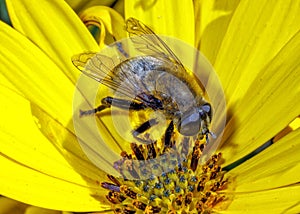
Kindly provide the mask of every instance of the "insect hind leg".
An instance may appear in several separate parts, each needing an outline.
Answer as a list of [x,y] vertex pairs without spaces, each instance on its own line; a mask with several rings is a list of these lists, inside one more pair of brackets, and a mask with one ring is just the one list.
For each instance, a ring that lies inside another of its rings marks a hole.
[[114,98],[108,96],[108,97],[103,98],[101,101],[101,105],[100,105],[96,108],[88,110],[80,110],[80,117],[85,116],[93,115],[99,112],[100,112],[105,109],[110,108],[114,99]]
[[97,113],[102,111],[103,110],[107,108],[110,108],[111,106],[112,105],[108,103],[100,102],[103,103],[96,108],[88,110],[81,110],[80,108],[80,117],[93,115]]
[[142,110],[148,107],[145,104],[136,102],[137,101],[131,101],[123,99],[115,98],[108,96],[101,100],[101,105],[100,105],[96,108],[88,110],[80,110],[80,117],[85,116],[93,115],[103,110],[111,107],[112,105],[121,109],[130,110]]

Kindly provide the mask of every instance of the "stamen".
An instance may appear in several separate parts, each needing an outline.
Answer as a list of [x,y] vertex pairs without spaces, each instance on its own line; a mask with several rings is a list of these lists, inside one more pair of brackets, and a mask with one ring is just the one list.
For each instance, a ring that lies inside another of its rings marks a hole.
[[[211,213],[218,204],[228,199],[220,192],[228,187],[228,180],[224,178],[224,172],[219,164],[222,157],[221,153],[215,154],[203,165],[199,165],[201,156],[206,144],[205,139],[196,141],[193,146],[188,138],[184,138],[181,144],[176,145],[180,151],[181,157],[173,148],[164,149],[163,144],[158,142],[148,145],[141,145],[131,144],[132,153],[121,152],[122,160],[115,163],[116,169],[120,169],[120,172],[124,174],[128,173],[136,178],[140,178],[139,173],[149,173],[146,175],[152,175],[147,179],[139,179],[132,181],[114,177],[108,174],[108,177],[111,182],[102,182],[101,186],[109,191],[107,197],[108,201],[111,203],[115,213],[147,213],[151,214],[160,213]],[[135,160],[142,160],[153,161],[152,169],[141,161],[140,166],[136,167],[131,163]],[[168,164],[175,166],[164,171],[157,176],[157,173],[164,168]],[[160,165],[153,160],[156,156],[161,158]]]

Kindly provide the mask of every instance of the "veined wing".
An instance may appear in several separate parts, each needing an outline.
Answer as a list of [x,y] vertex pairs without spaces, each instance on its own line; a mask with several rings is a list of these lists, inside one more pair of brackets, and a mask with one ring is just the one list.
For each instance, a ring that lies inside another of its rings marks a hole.
[[[118,65],[121,63],[126,63],[126,60],[122,62],[120,58],[116,57],[109,57],[100,53],[88,52],[76,55],[72,57],[72,61],[76,68],[86,75],[100,83],[115,91],[117,91],[122,94],[132,99],[132,95],[138,91],[142,91],[138,83],[139,78],[134,76],[135,72],[130,70],[125,71]],[[124,84],[126,82],[129,84]]]
[[[72,61],[76,68],[89,77],[106,86],[114,91],[118,91],[118,93],[122,94],[131,99],[136,95],[142,92],[147,92],[146,88],[142,86],[141,82],[141,78],[135,73],[137,72],[133,70],[133,66],[130,66],[130,60],[121,61],[123,60],[118,57],[109,57],[100,53],[88,52],[76,55],[72,57]],[[134,99],[140,101],[144,101],[136,96]],[[126,63],[129,66],[125,66]]]
[[174,65],[173,68],[167,71],[177,77],[182,81],[188,85],[189,85],[195,95],[203,93],[203,87],[199,86],[200,82],[196,82],[196,81],[190,72],[189,74],[179,59],[174,53],[168,45],[148,27],[135,18],[130,18],[126,20],[126,30],[128,31],[131,40],[134,46],[134,48],[138,50],[146,55],[150,55],[170,62]]
[[130,36],[132,41],[134,44],[136,49],[145,54],[148,55],[158,56],[159,57],[166,58],[179,66],[179,70],[183,69],[184,70],[185,68],[177,57],[164,41],[158,36],[148,27],[135,18],[130,18],[126,20],[126,29]]

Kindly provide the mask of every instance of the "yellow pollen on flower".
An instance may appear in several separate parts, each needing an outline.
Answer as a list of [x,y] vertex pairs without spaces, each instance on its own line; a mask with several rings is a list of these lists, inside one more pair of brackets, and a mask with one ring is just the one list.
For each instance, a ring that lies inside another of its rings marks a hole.
[[[220,161],[222,157],[221,153],[212,155],[202,166],[198,163],[206,144],[205,139],[201,140],[197,140],[189,149],[183,145],[181,151],[187,152],[182,160],[175,155],[174,148],[160,148],[157,142],[150,145],[143,145],[131,144],[132,153],[122,152],[122,160],[117,165],[121,172],[127,170],[136,180],[116,178],[110,175],[108,177],[111,182],[102,182],[101,186],[109,191],[106,197],[111,204],[115,213],[123,213],[127,214],[142,213],[150,214],[159,213],[208,213],[212,212],[215,206],[226,200],[225,194],[220,192],[228,187],[228,180],[224,178],[224,173],[220,165]],[[166,155],[160,163],[164,162],[176,166],[169,170],[161,173],[160,175],[155,174],[161,166],[154,167],[146,169],[140,168],[141,172],[131,163],[136,160],[149,160]],[[140,173],[150,173],[149,179],[138,179]],[[181,143],[188,145],[188,140],[185,138]]]

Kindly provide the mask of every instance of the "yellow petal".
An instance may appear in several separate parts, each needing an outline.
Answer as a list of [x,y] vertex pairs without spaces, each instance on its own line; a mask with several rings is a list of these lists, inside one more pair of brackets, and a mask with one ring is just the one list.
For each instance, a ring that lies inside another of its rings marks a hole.
[[194,1],[195,13],[195,45],[209,60],[213,65],[216,58],[224,37],[227,31],[230,22],[236,8],[241,0],[220,0],[218,1]]
[[300,157],[299,153],[300,149],[300,129],[293,131],[265,150],[229,172],[229,176],[235,177],[234,185],[236,185],[235,192],[251,192],[264,190],[273,189],[298,183],[300,180]]
[[[5,42],[6,46],[2,48],[0,52],[4,56],[0,60],[0,68],[6,76],[22,93],[25,97],[31,101],[31,109],[38,122],[42,124],[41,131],[53,142],[57,143],[59,148],[68,148],[73,152],[72,148],[79,147],[77,140],[73,135],[74,131],[72,122],[73,110],[73,91],[75,87],[63,73],[57,68],[55,64],[51,61],[35,46],[29,41],[10,27],[2,23],[0,34]],[[107,140],[117,152],[114,159],[119,159],[120,147],[115,138],[112,137],[108,126],[113,124],[107,124],[102,121],[100,125],[101,129],[106,133]],[[63,138],[67,136],[74,138],[71,142],[66,144]],[[69,134],[61,136],[61,130],[65,130]],[[53,121],[54,128],[49,125],[49,120]],[[8,121],[11,118],[6,113],[5,117]],[[68,151],[62,153],[67,156],[70,155]],[[98,154],[106,154],[102,149]],[[13,50],[21,50],[16,54]],[[81,150],[75,154],[82,154]],[[99,161],[104,161],[101,156]],[[14,127],[10,127],[12,131]],[[122,144],[123,141],[118,141]],[[75,113],[78,114],[77,109]],[[27,126],[25,126],[25,133]],[[112,166],[110,161],[109,165]]]
[[[126,32],[124,29],[124,25],[125,25],[123,17],[118,13],[114,10],[108,7],[102,6],[95,6],[89,8],[85,10],[80,13],[80,17],[85,24],[85,25],[89,26],[90,25],[96,26],[101,30],[100,34],[101,32],[99,43],[100,48],[104,48],[105,44],[106,29],[111,36],[112,36],[115,41],[126,37]],[[106,44],[110,44],[108,43],[106,42]]]
[[255,1],[247,0],[241,2],[236,9],[232,17],[218,53],[214,66],[222,82],[228,103],[229,110],[234,114],[237,109],[237,102],[244,96],[253,80],[263,72],[264,68],[278,53],[286,44],[300,29],[300,5],[298,1],[291,0],[287,1],[283,0],[275,1],[271,3],[267,0],[261,1]]
[[[99,182],[103,180],[104,174],[87,161],[77,144],[76,137],[71,134],[53,119],[51,120],[45,116],[41,117],[38,113],[37,106],[33,105],[21,95],[1,86],[1,94],[0,98],[1,102],[0,111],[1,117],[0,142],[0,164],[1,168],[0,173],[0,190],[1,194],[26,203],[51,209],[81,211],[100,210],[106,208],[103,196],[107,192],[99,187]],[[40,120],[36,119],[33,114],[39,116]],[[40,131],[44,131],[44,136]]]
[[103,6],[112,6],[115,2],[115,0],[100,0],[102,1],[96,0],[66,0],[66,1],[77,13],[87,8],[94,6],[98,6],[102,5]]
[[80,184],[55,178],[51,176],[22,165],[0,155],[0,164],[2,168],[0,175],[0,180],[2,184],[0,190],[3,195],[9,195],[10,197],[20,201],[45,208],[63,210],[81,211],[100,210],[107,209],[107,206],[102,205],[99,198],[95,199],[92,195],[88,187]]
[[184,41],[194,46],[194,14],[193,5],[192,1],[185,1],[175,0],[171,2],[169,1],[149,1],[129,0],[125,0],[125,18],[133,17],[141,21],[148,26],[157,34],[175,37]]
[[0,34],[3,44],[0,50],[1,55],[0,64],[0,68],[3,75],[22,93],[26,96],[26,98],[35,103],[51,115],[59,120],[62,124],[67,125],[72,117],[72,102],[74,86],[71,82],[53,62],[37,47],[33,43],[9,26],[0,21]]
[[261,214],[272,213],[276,214],[283,213],[288,213],[292,214],[295,213],[299,213],[300,209],[299,203],[300,193],[300,185],[293,185],[295,186],[290,186],[274,189],[264,191],[245,193],[239,193],[234,195],[234,199],[226,210],[222,211],[218,211],[218,213],[227,214],[237,214],[241,213],[254,214]]
[[[71,8],[63,1],[43,1],[38,4],[34,4],[29,0],[22,1],[8,0],[7,5],[10,17],[13,23],[13,27],[30,39],[34,43],[53,60],[58,67],[64,72],[73,83],[75,83],[78,76],[78,72],[74,72],[73,66],[70,59],[74,55],[87,50],[92,50],[97,51],[99,48],[86,28]],[[47,71],[50,73],[51,69]]]
[[254,150],[273,137],[278,133],[299,115],[300,109],[300,84],[300,68],[299,64],[300,52],[300,30],[282,49],[274,59],[264,68],[262,73],[253,81],[245,95],[240,100],[236,110],[232,112],[232,116],[226,127],[224,136],[225,144],[221,149],[225,157],[229,158],[228,161],[230,162],[239,158]]

